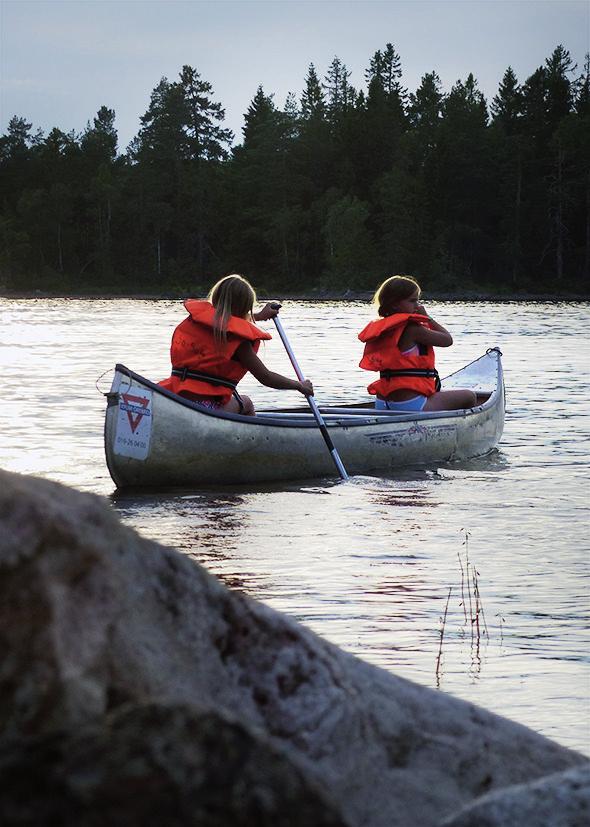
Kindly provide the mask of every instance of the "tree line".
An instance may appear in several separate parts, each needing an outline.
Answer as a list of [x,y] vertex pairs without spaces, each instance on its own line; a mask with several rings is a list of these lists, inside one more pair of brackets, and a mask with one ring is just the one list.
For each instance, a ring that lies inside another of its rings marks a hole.
[[223,126],[224,108],[214,100],[212,86],[186,64],[173,82],[163,77],[154,90],[137,134],[125,152],[118,152],[114,111],[103,105],[81,135],[54,128],[46,135],[21,116],[14,116],[0,140],[0,288],[67,292],[188,293],[204,288],[226,272],[241,272],[261,288],[274,292],[372,290],[379,280],[394,273],[414,273],[425,286],[443,291],[484,290],[495,292],[588,292],[590,270],[590,57],[579,74],[569,52],[561,45],[521,84],[509,66],[490,105],[471,73],[445,93],[435,71],[425,74],[414,93],[403,87],[400,54],[389,44],[374,54],[365,73],[366,88],[354,89],[347,66],[335,56],[322,79],[310,64],[299,99],[291,93],[282,108],[259,86],[245,114],[241,144],[232,146],[233,134]]

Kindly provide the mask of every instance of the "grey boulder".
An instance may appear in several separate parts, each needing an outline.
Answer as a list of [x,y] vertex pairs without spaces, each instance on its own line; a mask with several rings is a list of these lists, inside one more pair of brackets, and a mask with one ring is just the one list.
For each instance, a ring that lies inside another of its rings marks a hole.
[[[144,539],[120,522],[105,500],[43,480],[0,472],[0,752],[4,769],[15,780],[38,748],[43,758],[31,793],[41,809],[51,804],[44,791],[48,783],[74,821],[83,796],[95,819],[106,818],[107,804],[96,791],[116,776],[140,809],[158,812],[163,786],[188,807],[197,790],[218,790],[214,813],[239,800],[244,781],[263,792],[247,806],[270,803],[263,816],[280,824],[299,824],[297,810],[309,814],[309,824],[338,823],[368,827],[430,827],[488,793],[516,784],[526,784],[585,762],[585,758],[520,725],[465,702],[392,675],[338,649],[299,624],[240,593],[228,589],[187,556]],[[232,756],[235,739],[245,742],[243,779]],[[88,787],[68,757],[81,753],[94,759],[84,759]],[[20,804],[2,784],[0,814]],[[176,760],[153,767],[144,761],[171,749]],[[213,771],[198,781],[192,776],[208,754]],[[226,825],[240,824],[238,810],[225,811]],[[169,715],[171,736],[164,751],[162,738]],[[219,722],[219,739],[212,738],[212,719]],[[218,779],[228,755],[225,784]]]

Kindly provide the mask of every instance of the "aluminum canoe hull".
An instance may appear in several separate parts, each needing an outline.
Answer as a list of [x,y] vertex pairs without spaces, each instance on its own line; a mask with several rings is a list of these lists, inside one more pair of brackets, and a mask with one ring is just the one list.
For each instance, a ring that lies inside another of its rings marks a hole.
[[[180,398],[121,365],[117,365],[108,398],[105,422],[105,453],[110,474],[117,487],[185,487],[317,478],[336,475],[336,469],[311,413],[302,408],[296,411],[265,411],[253,418],[216,412]],[[439,463],[485,455],[498,444],[503,431],[505,400],[501,355],[497,348],[490,351],[443,381],[443,388],[470,387],[489,399],[470,410],[413,414],[394,414],[354,405],[321,408],[334,444],[349,474],[385,473],[404,466]]]

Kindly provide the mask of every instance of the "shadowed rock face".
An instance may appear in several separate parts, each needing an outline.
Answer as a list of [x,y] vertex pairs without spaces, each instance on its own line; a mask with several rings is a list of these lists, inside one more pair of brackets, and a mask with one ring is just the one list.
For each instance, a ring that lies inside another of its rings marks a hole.
[[445,821],[441,827],[515,827],[516,825],[525,827],[587,827],[590,822],[590,764],[585,764],[567,771],[547,776],[535,782],[506,788],[482,797],[471,806]]
[[326,802],[325,795],[281,752],[260,734],[255,734],[217,712],[153,704],[138,706],[128,704],[99,723],[86,725],[77,735],[58,733],[26,741],[0,752],[0,770],[3,791],[0,795],[0,823],[83,827],[97,825],[148,825],[172,827],[226,827],[231,824],[237,827],[311,827],[347,827],[335,807]]
[[[474,706],[391,675],[337,649],[293,621],[224,586],[187,557],[146,540],[121,524],[105,501],[43,480],[0,473],[0,765],[21,793],[35,769],[28,814],[56,805],[63,823],[107,824],[111,813],[121,813],[122,823],[163,824],[162,819],[142,820],[142,815],[170,810],[166,824],[185,824],[197,798],[203,803],[201,824],[334,824],[423,827],[435,825],[481,795],[572,767],[586,759],[523,727]],[[0,814],[14,813],[20,799],[3,785]]]

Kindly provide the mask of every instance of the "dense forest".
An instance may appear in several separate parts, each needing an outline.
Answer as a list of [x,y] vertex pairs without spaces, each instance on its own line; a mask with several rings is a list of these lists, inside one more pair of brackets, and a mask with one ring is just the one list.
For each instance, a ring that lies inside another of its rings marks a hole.
[[225,111],[194,67],[184,66],[176,80],[161,79],[140,122],[139,132],[125,151],[118,151],[114,111],[103,105],[82,134],[53,129],[46,135],[15,114],[0,141],[0,289],[6,291],[180,294],[202,290],[223,274],[240,271],[262,290],[285,294],[316,290],[340,293],[373,289],[379,280],[394,273],[412,273],[432,291],[547,292],[555,295],[588,292],[590,269],[590,58],[579,73],[568,51],[562,45],[522,84],[509,66],[489,105],[472,74],[445,93],[436,72],[425,74],[415,93],[403,88],[401,58],[390,43],[370,59],[364,90],[351,87],[346,65],[336,56],[322,78],[311,64],[299,99],[291,94],[282,108],[259,86],[246,112],[241,143],[232,147],[233,135],[223,125]]

